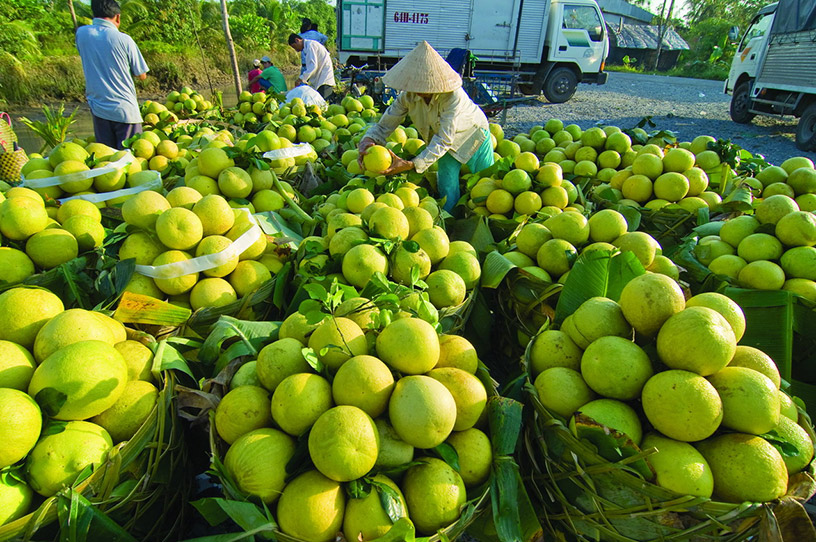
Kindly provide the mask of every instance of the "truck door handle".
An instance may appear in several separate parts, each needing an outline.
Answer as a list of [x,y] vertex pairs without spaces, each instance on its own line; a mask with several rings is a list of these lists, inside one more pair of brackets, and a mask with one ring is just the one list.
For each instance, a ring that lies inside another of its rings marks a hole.
[[565,51],[567,50],[567,46],[563,45],[559,47],[559,51]]
[[750,58],[752,59],[750,60],[754,60],[755,58],[755,54],[752,54]]

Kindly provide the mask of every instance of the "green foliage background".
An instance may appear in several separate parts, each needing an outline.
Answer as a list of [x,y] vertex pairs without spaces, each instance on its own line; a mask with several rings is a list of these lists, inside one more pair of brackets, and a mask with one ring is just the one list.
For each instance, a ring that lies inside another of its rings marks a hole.
[[[151,69],[148,80],[137,83],[141,90],[163,92],[185,85],[204,88],[210,80],[219,84],[229,80],[230,66],[222,25],[220,2],[216,0],[120,0],[122,11],[121,30],[135,39]],[[84,81],[79,58],[74,43],[74,30],[67,0],[0,0],[0,103],[32,103],[49,99],[81,100],[84,93]],[[295,69],[299,62],[298,55],[286,45],[289,32],[298,32],[302,17],[310,17],[333,42],[336,35],[334,7],[324,0],[232,0],[228,2],[230,26],[242,72],[249,72],[253,58],[269,55],[279,67]],[[80,25],[91,23],[90,1],[76,0],[73,4]]]

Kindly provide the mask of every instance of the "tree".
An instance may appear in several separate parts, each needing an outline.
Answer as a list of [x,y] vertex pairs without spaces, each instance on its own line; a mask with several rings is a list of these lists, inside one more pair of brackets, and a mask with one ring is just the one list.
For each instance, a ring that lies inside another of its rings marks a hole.
[[767,0],[687,0],[687,17],[689,26],[693,26],[707,19],[714,18],[726,19],[743,28],[747,27],[753,17],[759,8],[770,2]]
[[666,0],[664,0],[661,10],[660,19],[658,27],[657,47],[655,56],[654,69],[658,70],[659,61],[663,45],[663,40],[667,31],[671,26],[670,20],[671,21],[675,3],[675,0],[671,0],[665,19],[664,17],[666,6]]
[[74,9],[73,0],[68,0],[68,9],[69,9],[75,31],[78,27],[78,23],[76,13]]
[[238,63],[233,40],[231,34],[229,24],[229,16],[227,8],[226,0],[220,0],[221,5],[222,21],[226,42],[230,55],[236,92],[236,96],[240,96],[242,89],[241,77],[239,73]]

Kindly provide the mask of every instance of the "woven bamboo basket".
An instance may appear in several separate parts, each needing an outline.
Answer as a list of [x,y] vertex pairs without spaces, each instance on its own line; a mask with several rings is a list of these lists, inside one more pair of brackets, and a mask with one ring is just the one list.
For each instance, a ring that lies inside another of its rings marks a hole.
[[[541,518],[559,538],[613,542],[702,541],[716,540],[725,542],[814,540],[816,533],[802,504],[816,493],[816,470],[812,461],[806,470],[790,477],[787,494],[777,501],[763,503],[728,503],[672,492],[644,479],[633,466],[655,450],[646,450],[616,462],[611,462],[601,456],[595,446],[575,436],[566,421],[543,406],[528,374],[525,391],[532,410],[525,426],[524,446],[520,458],[529,495],[542,506]],[[808,415],[799,407],[800,421],[812,440],[816,440]],[[523,362],[529,364],[529,346]]]
[[87,477],[76,482],[72,487],[44,500],[35,510],[27,515],[0,527],[0,541],[19,540],[65,540],[70,526],[63,515],[66,504],[73,501],[72,494],[79,494],[90,502],[96,510],[137,539],[147,541],[169,541],[177,539],[183,522],[189,481],[185,469],[187,454],[181,422],[176,413],[175,375],[170,371],[161,372],[161,383],[157,403],[147,420],[132,438],[114,446],[110,451],[104,463]]

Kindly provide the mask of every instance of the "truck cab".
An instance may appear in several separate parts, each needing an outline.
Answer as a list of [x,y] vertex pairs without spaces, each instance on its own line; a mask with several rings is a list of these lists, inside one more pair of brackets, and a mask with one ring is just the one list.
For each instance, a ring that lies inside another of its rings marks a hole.
[[459,0],[455,2],[441,3],[436,0],[337,0],[338,30],[338,48],[341,64],[367,65],[379,70],[388,69],[421,41],[426,40],[444,57],[453,49],[467,49],[477,57],[476,72],[510,72],[517,77],[518,87],[522,92],[537,94],[543,92],[549,101],[560,103],[571,98],[578,82],[603,84],[607,76],[603,69],[609,49],[607,33],[601,10],[595,0]]
[[770,30],[778,3],[772,3],[760,9],[752,20],[737,46],[730,69],[728,78],[725,83],[724,93],[732,93],[741,83],[754,80],[757,75],[762,51],[766,48]]

